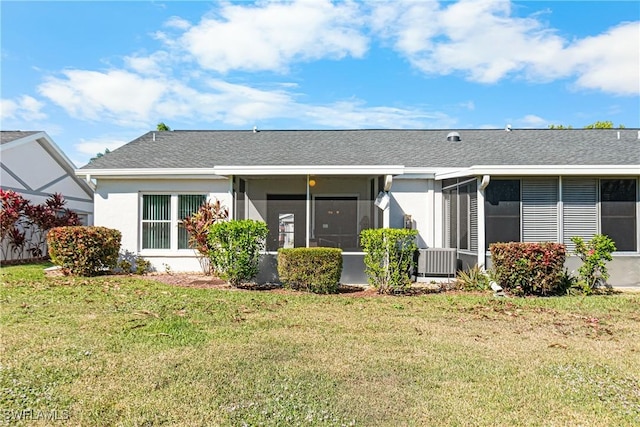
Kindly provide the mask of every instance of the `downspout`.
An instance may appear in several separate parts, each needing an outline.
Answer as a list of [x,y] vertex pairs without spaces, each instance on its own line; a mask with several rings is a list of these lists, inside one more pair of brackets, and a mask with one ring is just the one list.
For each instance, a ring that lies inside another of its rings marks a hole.
[[[383,210],[383,228],[389,228],[390,226],[390,200],[389,202],[389,206],[387,206],[387,208]],[[393,183],[393,179],[392,175],[385,175],[384,184],[384,190],[387,194],[390,191]]]
[[477,208],[478,222],[478,247],[477,249],[478,263],[482,268],[486,270],[486,250],[485,248],[486,244],[485,211],[485,190],[489,184],[491,179],[490,175],[484,175],[478,185],[477,196],[478,204]]

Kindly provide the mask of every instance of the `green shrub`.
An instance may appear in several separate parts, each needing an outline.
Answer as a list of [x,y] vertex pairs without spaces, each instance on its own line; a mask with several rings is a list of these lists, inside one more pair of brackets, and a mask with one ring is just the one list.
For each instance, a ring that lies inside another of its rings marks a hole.
[[250,280],[257,275],[259,269],[260,251],[264,249],[266,237],[268,233],[267,225],[263,222],[251,220],[233,220],[214,223],[209,229],[208,237],[209,245],[209,258],[212,266],[219,276],[228,281],[231,285],[236,286],[242,282]]
[[343,265],[342,250],[337,248],[294,248],[278,250],[277,267],[280,280],[286,288],[309,291],[315,293],[325,294],[337,292]]
[[455,284],[456,288],[465,291],[487,291],[490,287],[490,276],[477,264],[472,267],[457,273]]
[[97,275],[116,267],[118,260],[121,238],[121,233],[117,230],[104,227],[86,226],[53,227],[47,234],[47,242],[52,262],[60,266],[71,275],[90,276]]
[[514,242],[510,243],[496,243],[489,246],[492,258],[494,277],[497,283],[505,290],[517,295],[557,295],[566,293],[566,281],[564,277],[564,265],[566,257],[564,244],[555,243],[525,243]]
[[369,284],[377,289],[379,293],[403,292],[411,285],[411,277],[414,261],[414,253],[418,250],[415,241],[418,230],[382,228],[384,229],[364,229],[360,234],[362,246],[365,253],[364,262]]
[[580,279],[583,283],[583,287],[593,290],[599,286],[605,284],[609,277],[609,274],[606,267],[606,262],[612,260],[611,253],[615,251],[616,247],[612,239],[605,235],[597,234],[586,244],[581,237],[575,236],[571,238],[572,242],[576,245],[575,254],[581,259],[583,263],[579,270]]
[[139,275],[144,275],[150,271],[151,271],[152,267],[151,262],[147,260],[140,256],[135,257],[135,273]]

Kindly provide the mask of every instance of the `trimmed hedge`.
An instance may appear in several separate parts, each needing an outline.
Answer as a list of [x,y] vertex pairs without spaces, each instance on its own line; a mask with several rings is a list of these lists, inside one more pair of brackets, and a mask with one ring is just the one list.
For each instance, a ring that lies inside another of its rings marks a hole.
[[548,242],[544,243],[527,243],[513,242],[511,243],[496,243],[490,245],[494,275],[495,280],[502,288],[515,294],[526,295],[556,295],[565,293],[568,286],[564,269],[564,265],[566,257],[565,246],[561,244]]
[[255,277],[259,271],[260,252],[265,246],[265,240],[268,234],[268,228],[265,222],[250,220],[232,220],[228,221],[215,222],[209,229],[208,236],[209,251],[208,255],[212,266],[216,274],[223,279],[228,280],[231,285],[236,286]]
[[414,261],[414,255],[417,250],[416,238],[418,230],[382,228],[383,229],[363,229],[360,234],[362,246],[365,253],[364,261],[369,284],[376,288],[379,293],[403,292],[410,287],[412,282],[411,277]]
[[286,288],[309,291],[314,293],[327,294],[337,292],[343,266],[342,250],[337,248],[318,248],[282,248],[278,250],[277,267],[280,280]]
[[48,251],[52,262],[62,267],[66,273],[83,276],[94,276],[110,270],[116,267],[118,260],[121,241],[121,231],[104,227],[88,226],[53,227],[47,234]]

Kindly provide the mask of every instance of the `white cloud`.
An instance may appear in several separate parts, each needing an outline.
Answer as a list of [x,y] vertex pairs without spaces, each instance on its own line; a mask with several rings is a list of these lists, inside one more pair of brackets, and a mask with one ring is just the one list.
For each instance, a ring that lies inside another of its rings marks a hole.
[[[307,61],[325,58],[338,59],[348,56],[361,57],[367,49],[367,39],[361,32],[362,19],[357,4],[350,2],[335,4],[327,0],[301,0],[290,2],[269,2],[252,5],[222,4],[216,16],[205,16],[198,24],[191,27],[179,37],[179,43],[184,50],[188,51],[203,68],[224,73],[233,70],[244,70],[253,71],[264,70],[283,71],[287,69],[291,61]],[[162,34],[163,40],[173,42],[166,34]]]
[[124,62],[127,67],[140,74],[153,75],[167,75],[168,67],[171,61],[170,54],[164,51],[157,51],[148,56],[143,56],[137,55],[124,57]]
[[300,113],[313,122],[321,125],[339,128],[387,128],[391,129],[410,128],[448,128],[454,126],[455,120],[443,113],[426,111],[416,108],[411,109],[388,107],[366,107],[364,101],[343,101],[325,106],[300,106]]
[[577,42],[568,48],[566,53],[571,59],[578,77],[576,85],[583,88],[594,89],[621,95],[640,95],[640,21],[622,24],[601,35],[586,38]]
[[129,141],[117,139],[106,137],[102,137],[89,140],[81,139],[80,143],[74,144],[74,147],[77,152],[91,156],[94,156],[98,153],[103,153],[107,149],[112,151],[129,142]]
[[371,27],[378,36],[392,43],[395,50],[404,56],[417,68],[427,74],[444,75],[461,72],[468,80],[483,83],[494,83],[509,77],[522,77],[537,82],[565,78],[575,78],[577,87],[624,95],[640,94],[640,37],[639,22],[624,23],[601,34],[582,39],[566,40],[542,23],[539,12],[525,18],[513,16],[510,3],[502,0],[464,0],[456,3],[442,3],[443,7],[435,2],[419,2],[373,3],[371,15]]
[[548,121],[536,115],[530,114],[516,120],[518,127],[527,128],[546,128],[548,125]]
[[2,120],[13,119],[28,121],[35,121],[47,119],[47,115],[41,111],[44,108],[45,104],[38,100],[28,95],[24,95],[14,99],[0,99],[0,117]]
[[120,124],[130,124],[148,121],[156,103],[167,90],[167,84],[161,80],[144,78],[138,75],[122,70],[113,70],[106,72],[83,70],[68,70],[63,72],[64,78],[50,77],[38,87],[40,94],[46,97],[63,108],[72,117],[96,121],[101,120],[115,121]]

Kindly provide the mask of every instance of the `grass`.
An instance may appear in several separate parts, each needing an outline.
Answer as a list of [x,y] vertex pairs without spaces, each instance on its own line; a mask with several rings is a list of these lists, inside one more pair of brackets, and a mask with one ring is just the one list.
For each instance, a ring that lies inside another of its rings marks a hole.
[[20,425],[50,425],[55,418],[67,425],[89,426],[216,425],[314,426],[533,425],[638,425],[640,421],[640,294],[530,299],[497,299],[488,294],[443,294],[407,297],[379,297],[325,296],[291,292],[226,291],[174,287],[142,278],[126,277],[75,278],[44,278],[41,265],[2,267],[0,294],[1,359],[0,364],[0,423]]

